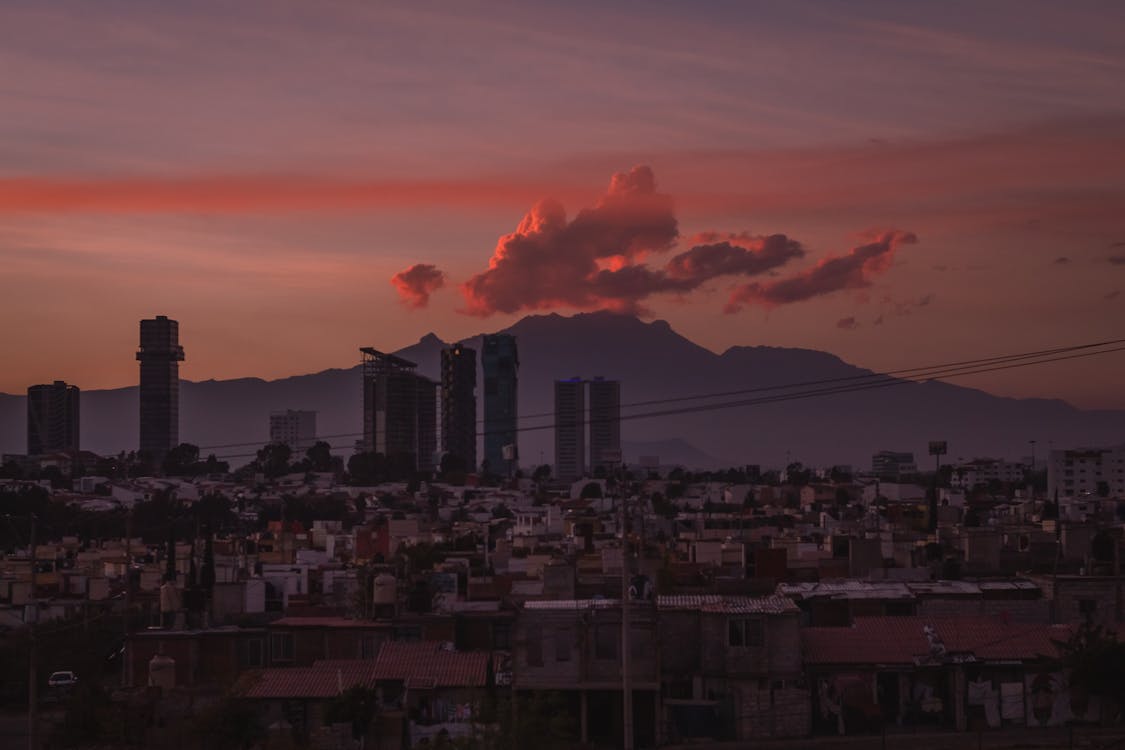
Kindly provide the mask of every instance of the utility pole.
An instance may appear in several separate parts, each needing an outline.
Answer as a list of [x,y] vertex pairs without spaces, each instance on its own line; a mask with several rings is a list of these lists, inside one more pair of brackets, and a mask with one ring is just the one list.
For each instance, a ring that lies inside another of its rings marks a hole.
[[131,601],[131,569],[132,565],[131,552],[131,543],[133,510],[130,506],[126,519],[124,579],[125,581],[123,627],[122,674],[121,683],[123,688],[131,687],[131,673],[129,661],[129,648]]
[[619,480],[618,489],[621,514],[622,548],[622,584],[621,609],[622,631],[622,660],[623,736],[623,750],[633,750],[634,745],[633,732],[633,711],[630,666],[631,649],[629,607],[629,577],[630,569],[629,560],[627,501],[625,493]]
[[29,630],[28,706],[28,750],[37,750],[37,717],[38,683],[37,647],[36,630],[38,618],[38,601],[36,593],[36,583],[37,561],[36,516],[30,513],[29,554],[31,576],[30,599],[32,615]]

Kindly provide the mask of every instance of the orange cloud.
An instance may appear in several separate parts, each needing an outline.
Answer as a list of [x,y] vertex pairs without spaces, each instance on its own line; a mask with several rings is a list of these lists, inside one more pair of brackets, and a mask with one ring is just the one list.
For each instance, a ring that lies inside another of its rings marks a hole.
[[724,276],[751,276],[764,273],[804,254],[801,244],[782,235],[763,237],[709,233],[702,237],[710,241],[673,256],[662,269],[642,262],[649,254],[669,251],[678,237],[678,226],[670,197],[657,192],[652,170],[642,166],[614,176],[606,194],[592,208],[584,209],[569,221],[561,204],[552,200],[541,201],[527,214],[515,232],[501,237],[486,269],[472,277],[461,287],[467,303],[463,312],[476,316],[560,307],[644,313],[643,301],[654,294],[691,292],[712,279]]
[[416,264],[392,276],[391,282],[396,288],[400,296],[401,301],[408,307],[417,309],[426,307],[432,294],[443,286],[445,281],[445,275],[433,265],[427,264]]

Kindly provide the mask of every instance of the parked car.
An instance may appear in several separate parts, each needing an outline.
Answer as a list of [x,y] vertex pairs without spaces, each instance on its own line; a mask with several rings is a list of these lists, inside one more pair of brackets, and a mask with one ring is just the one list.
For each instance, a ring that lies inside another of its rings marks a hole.
[[78,676],[72,671],[56,671],[50,675],[47,682],[48,686],[57,688],[62,687],[69,687],[78,683]]

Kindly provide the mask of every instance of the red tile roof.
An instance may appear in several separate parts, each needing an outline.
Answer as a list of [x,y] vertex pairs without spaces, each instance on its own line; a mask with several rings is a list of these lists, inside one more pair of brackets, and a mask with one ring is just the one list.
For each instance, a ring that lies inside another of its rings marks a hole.
[[481,687],[485,685],[489,654],[485,652],[458,652],[449,650],[440,642],[392,642],[383,643],[375,663],[376,679],[403,681],[410,687]]
[[325,699],[334,697],[341,692],[357,685],[372,687],[375,681],[374,663],[370,661],[354,661],[349,663],[337,662],[338,666],[322,666],[266,669],[259,672],[243,693],[245,698],[268,699],[314,698]]
[[856,618],[853,627],[810,627],[802,630],[804,660],[808,665],[913,664],[930,659],[931,647],[923,628],[930,624],[945,647],[947,654],[971,654],[975,660],[1030,660],[1056,654],[1053,640],[1064,640],[1071,634],[1071,626],[1039,624],[1014,624],[995,617],[958,618],[895,617]]

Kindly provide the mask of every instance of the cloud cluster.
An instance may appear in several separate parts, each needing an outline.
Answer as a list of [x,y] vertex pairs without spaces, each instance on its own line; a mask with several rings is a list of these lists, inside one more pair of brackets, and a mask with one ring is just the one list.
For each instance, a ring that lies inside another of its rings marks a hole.
[[391,282],[396,288],[400,296],[401,301],[408,307],[418,309],[426,307],[432,294],[443,286],[445,281],[445,274],[433,265],[419,263],[399,272],[392,277]]
[[671,197],[658,192],[652,170],[644,165],[614,176],[606,194],[591,208],[582,210],[569,222],[562,206],[555,201],[540,201],[512,233],[501,237],[486,270],[473,276],[461,287],[466,301],[464,311],[477,316],[561,307],[580,309],[606,309],[631,313],[644,312],[643,301],[654,294],[691,292],[711,280],[726,276],[749,276],[765,273],[805,254],[800,244],[780,234],[763,237],[709,233],[698,238],[702,242],[671,258],[662,268],[644,262],[650,255],[670,251],[679,235]]
[[[560,202],[546,198],[533,206],[513,232],[500,237],[487,267],[461,284],[465,314],[481,316],[560,308],[610,310],[644,315],[646,300],[657,294],[686,295],[714,282],[764,276],[807,254],[800,243],[784,234],[760,235],[707,232],[690,238],[690,247],[661,262],[653,257],[671,251],[681,239],[671,197],[658,191],[652,169],[642,165],[613,176],[605,195],[570,219]],[[847,255],[827,258],[812,268],[768,283],[751,282],[735,287],[725,308],[729,314],[753,303],[769,307],[807,300],[844,289],[864,289],[889,268],[897,247],[916,241],[912,233],[893,230],[874,235],[869,243],[852,249]],[[435,266],[418,264],[391,279],[408,306],[425,307],[432,292],[441,287],[444,276]]]
[[889,270],[896,250],[902,245],[917,242],[914,233],[893,230],[878,233],[869,243],[853,248],[847,255],[826,257],[810,269],[768,284],[752,283],[746,284],[733,291],[726,307],[726,312],[736,312],[746,305],[758,305],[768,308],[804,301],[843,290],[858,290],[870,287],[875,277]]

